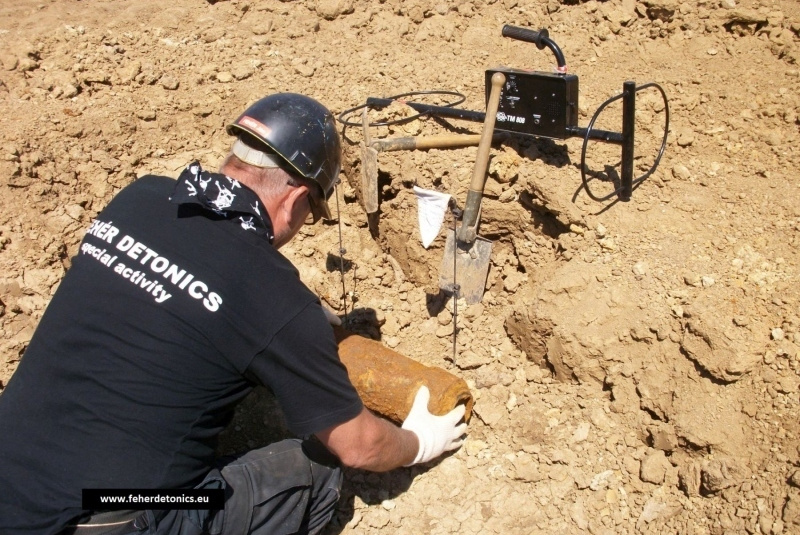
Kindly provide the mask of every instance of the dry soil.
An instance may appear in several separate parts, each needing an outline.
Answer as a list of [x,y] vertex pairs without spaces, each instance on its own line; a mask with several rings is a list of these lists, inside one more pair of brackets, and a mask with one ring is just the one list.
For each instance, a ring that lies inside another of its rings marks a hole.
[[[292,91],[310,94],[338,113],[376,98],[420,89],[462,92],[464,109],[484,110],[484,69],[501,66],[552,72],[555,57],[546,49],[501,37],[503,24],[548,29],[580,83],[580,127],[628,80],[659,83],[669,97],[669,135],[659,167],[626,201],[594,202],[581,186],[581,139],[553,140],[515,137],[493,147],[479,234],[494,241],[486,293],[479,304],[458,306],[437,290],[445,231],[427,250],[420,243],[413,185],[453,194],[462,205],[476,156],[476,147],[379,153],[380,212],[368,218],[361,197],[361,127],[345,128],[345,167],[334,205],[338,220],[305,230],[287,250],[310,288],[358,330],[425,364],[443,367],[468,380],[477,402],[465,447],[440,462],[384,474],[349,472],[343,499],[328,533],[584,533],[775,534],[800,532],[800,456],[798,438],[800,343],[798,137],[800,4],[789,0],[440,1],[299,0],[295,1],[18,0],[0,5],[0,388],[7,383],[90,221],[116,191],[146,172],[175,176],[193,158],[214,169],[230,147],[223,127],[249,103],[270,92]],[[653,87],[637,95],[635,175],[640,176],[653,166],[666,124],[666,107]],[[372,138],[480,132],[480,123],[426,118],[393,127],[370,127]],[[621,159],[618,146],[589,143],[586,162],[594,193],[609,193]],[[620,131],[620,101],[608,106],[595,126]],[[255,400],[243,414],[268,428],[275,423]],[[390,112],[369,112],[370,123],[407,113],[404,107]],[[229,430],[234,439],[249,430],[242,422]]]

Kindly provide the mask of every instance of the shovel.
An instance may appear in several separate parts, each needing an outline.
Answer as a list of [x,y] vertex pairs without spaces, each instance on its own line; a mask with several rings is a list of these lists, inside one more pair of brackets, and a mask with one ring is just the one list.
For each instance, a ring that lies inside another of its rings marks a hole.
[[456,232],[450,231],[447,237],[442,263],[440,270],[439,287],[447,293],[452,293],[456,299],[463,297],[468,305],[480,302],[484,293],[492,246],[492,242],[478,236],[477,231],[493,133],[502,87],[505,82],[505,74],[498,72],[491,77],[491,88],[475,165],[465,205],[462,223]]

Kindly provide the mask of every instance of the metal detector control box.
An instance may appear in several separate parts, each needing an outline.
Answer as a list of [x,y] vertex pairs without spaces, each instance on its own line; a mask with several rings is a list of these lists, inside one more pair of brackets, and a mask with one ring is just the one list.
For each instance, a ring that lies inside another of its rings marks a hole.
[[502,89],[495,126],[495,130],[519,134],[560,139],[566,139],[572,135],[570,129],[578,126],[578,100],[579,90],[578,77],[574,75],[540,72],[501,67],[485,71],[485,83],[487,103],[491,85],[492,74],[502,72],[507,79]]

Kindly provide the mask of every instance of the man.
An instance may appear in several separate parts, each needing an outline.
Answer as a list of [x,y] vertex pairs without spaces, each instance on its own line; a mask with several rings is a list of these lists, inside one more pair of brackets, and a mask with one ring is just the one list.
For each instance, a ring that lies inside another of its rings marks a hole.
[[[237,138],[219,173],[209,173],[194,162],[175,180],[147,175],[121,191],[91,225],[68,272],[42,318],[26,352],[0,400],[0,533],[74,534],[161,533],[317,533],[333,515],[342,477],[336,458],[347,466],[380,472],[427,461],[461,445],[463,406],[440,418],[427,411],[428,390],[423,387],[401,429],[365,410],[338,357],[335,341],[319,300],[300,282],[297,271],[277,250],[291,240],[307,219],[331,218],[327,202],[340,171],[340,143],[331,112],[310,97],[288,93],[268,96],[251,105],[227,130]],[[273,390],[293,434],[316,439],[283,441],[246,454],[215,469],[214,439],[230,420],[233,407],[259,383]],[[224,510],[130,510],[105,512],[82,507],[82,489],[226,489]]]

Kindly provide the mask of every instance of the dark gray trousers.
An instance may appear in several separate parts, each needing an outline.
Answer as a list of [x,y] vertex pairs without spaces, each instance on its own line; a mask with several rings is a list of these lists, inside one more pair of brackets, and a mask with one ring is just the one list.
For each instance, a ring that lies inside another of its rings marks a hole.
[[339,496],[343,475],[337,460],[319,442],[288,439],[225,461],[218,470],[213,470],[197,488],[225,488],[226,499],[224,511],[170,511],[160,520],[156,511],[147,511],[148,528],[139,533],[163,535],[253,535],[316,534],[332,519]]

